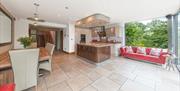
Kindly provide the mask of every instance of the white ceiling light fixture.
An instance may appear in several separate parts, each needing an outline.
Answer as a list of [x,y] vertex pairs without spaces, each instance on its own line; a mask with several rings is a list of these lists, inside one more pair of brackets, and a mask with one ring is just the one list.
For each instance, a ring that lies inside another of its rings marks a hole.
[[34,23],[32,24],[36,26],[38,22],[45,22],[45,20],[39,18],[38,9],[40,5],[41,4],[35,3],[34,4],[34,5],[36,9],[35,10],[34,17],[29,17],[26,19],[33,21]]

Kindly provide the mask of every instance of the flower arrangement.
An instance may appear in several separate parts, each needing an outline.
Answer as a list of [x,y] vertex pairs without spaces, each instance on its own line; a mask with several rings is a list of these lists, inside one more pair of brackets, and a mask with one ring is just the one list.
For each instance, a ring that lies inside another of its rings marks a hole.
[[21,37],[16,41],[18,41],[22,44],[24,48],[26,48],[31,45],[32,41],[33,41],[32,37],[30,37],[24,36],[26,37]]

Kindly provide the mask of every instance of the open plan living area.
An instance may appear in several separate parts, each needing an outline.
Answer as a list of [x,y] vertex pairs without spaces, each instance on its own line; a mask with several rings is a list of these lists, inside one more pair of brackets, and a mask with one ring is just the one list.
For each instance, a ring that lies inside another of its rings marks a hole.
[[0,91],[180,91],[180,0],[0,0]]

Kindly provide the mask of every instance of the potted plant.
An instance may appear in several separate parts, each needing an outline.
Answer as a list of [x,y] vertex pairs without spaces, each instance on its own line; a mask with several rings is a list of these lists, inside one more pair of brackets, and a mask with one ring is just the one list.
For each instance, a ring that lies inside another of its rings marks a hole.
[[21,37],[16,41],[18,41],[22,44],[24,48],[26,48],[31,45],[32,41],[32,37],[30,37],[24,36],[26,37]]

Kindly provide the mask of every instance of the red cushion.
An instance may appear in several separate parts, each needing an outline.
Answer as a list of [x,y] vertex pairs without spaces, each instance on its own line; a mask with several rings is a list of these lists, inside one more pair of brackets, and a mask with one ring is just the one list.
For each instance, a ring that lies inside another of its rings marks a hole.
[[120,50],[120,56],[124,56],[124,55],[126,52],[126,48],[125,47],[121,47]]
[[151,48],[146,48],[146,54],[149,55],[151,51]]
[[137,51],[137,47],[132,47],[133,52],[136,53]]
[[15,91],[15,84],[13,83],[9,84],[0,86],[0,91]]

